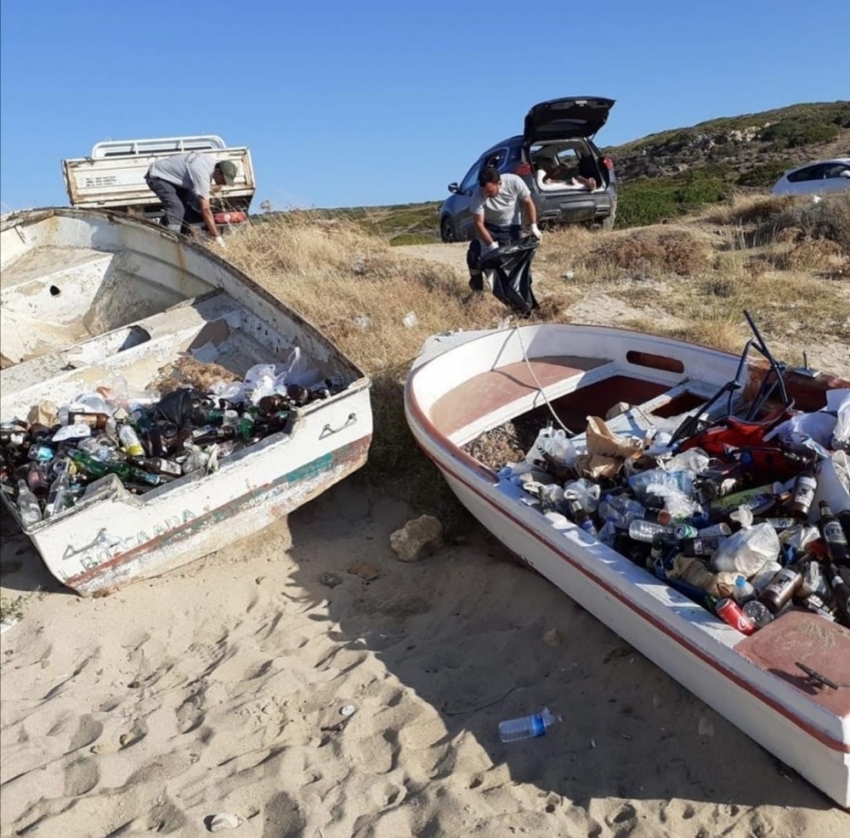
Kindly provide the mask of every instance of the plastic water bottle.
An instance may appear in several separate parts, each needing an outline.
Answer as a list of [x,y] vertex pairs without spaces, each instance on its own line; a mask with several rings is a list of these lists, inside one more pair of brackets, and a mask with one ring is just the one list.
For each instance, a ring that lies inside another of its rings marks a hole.
[[499,733],[502,743],[543,736],[549,728],[556,722],[562,721],[561,717],[550,712],[548,708],[544,708],[541,713],[521,718],[503,721],[499,723]]
[[651,543],[656,535],[673,535],[672,528],[654,522],[643,520],[635,520],[630,523],[628,532],[630,539],[647,543]]
[[753,585],[744,576],[739,574],[735,580],[735,585],[732,596],[739,605],[745,604],[751,600],[755,599],[756,594]]
[[766,606],[757,600],[750,600],[744,604],[743,609],[744,614],[748,617],[760,628],[764,627],[771,622],[774,618]]

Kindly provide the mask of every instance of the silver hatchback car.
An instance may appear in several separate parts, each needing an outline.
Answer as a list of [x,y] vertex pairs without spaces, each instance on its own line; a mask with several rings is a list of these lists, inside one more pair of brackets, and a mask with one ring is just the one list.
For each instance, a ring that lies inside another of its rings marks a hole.
[[850,158],[835,158],[835,159],[813,162],[787,171],[777,182],[772,189],[772,194],[777,195],[812,194],[838,191],[850,189]]

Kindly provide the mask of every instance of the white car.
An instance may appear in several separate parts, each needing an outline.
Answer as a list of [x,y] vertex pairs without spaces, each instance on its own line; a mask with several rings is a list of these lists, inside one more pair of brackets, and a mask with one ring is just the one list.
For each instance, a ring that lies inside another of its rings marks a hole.
[[850,189],[850,158],[836,158],[829,160],[814,162],[789,170],[777,181],[772,190],[772,194],[779,195],[808,194],[830,192]]

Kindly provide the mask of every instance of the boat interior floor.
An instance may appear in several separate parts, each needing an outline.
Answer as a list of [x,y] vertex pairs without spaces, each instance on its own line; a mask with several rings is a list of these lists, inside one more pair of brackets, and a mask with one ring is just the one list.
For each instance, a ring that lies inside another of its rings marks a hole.
[[119,328],[81,342],[65,350],[51,352],[18,364],[3,371],[3,409],[25,414],[29,407],[45,397],[58,404],[67,403],[78,393],[109,382],[112,376],[122,376],[133,389],[144,389],[182,358],[190,358],[202,363],[215,363],[232,375],[230,380],[243,378],[248,369],[257,364],[286,362],[294,346],[290,338],[280,333],[248,310],[224,291],[216,290],[188,300]]

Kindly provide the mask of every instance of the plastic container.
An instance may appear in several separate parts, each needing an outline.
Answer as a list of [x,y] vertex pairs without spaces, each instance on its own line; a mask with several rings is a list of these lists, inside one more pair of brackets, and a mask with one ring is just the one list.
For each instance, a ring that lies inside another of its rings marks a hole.
[[503,721],[499,723],[499,732],[500,740],[505,743],[530,738],[540,737],[546,734],[547,729],[557,722],[562,721],[561,717],[550,712],[548,708],[544,708],[542,712],[531,716]]
[[628,533],[631,540],[651,543],[656,535],[672,535],[673,531],[671,528],[655,522],[644,520],[634,520],[629,525]]

